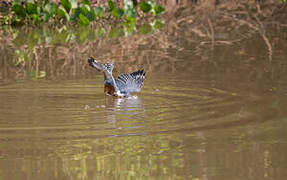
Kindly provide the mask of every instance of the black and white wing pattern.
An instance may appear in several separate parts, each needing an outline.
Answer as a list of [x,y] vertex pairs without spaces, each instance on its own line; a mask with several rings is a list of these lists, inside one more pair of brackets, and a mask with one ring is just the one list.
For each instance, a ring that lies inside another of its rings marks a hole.
[[121,93],[123,93],[127,94],[135,92],[139,92],[143,84],[145,78],[145,74],[144,70],[140,70],[131,73],[123,74],[119,75],[117,79],[115,80],[118,87]]

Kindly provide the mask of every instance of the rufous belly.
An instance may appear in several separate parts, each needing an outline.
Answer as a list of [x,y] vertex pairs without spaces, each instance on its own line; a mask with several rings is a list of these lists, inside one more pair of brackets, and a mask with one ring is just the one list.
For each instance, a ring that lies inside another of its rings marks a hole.
[[113,86],[106,84],[105,84],[104,88],[104,92],[107,94],[111,95],[115,95],[115,88]]

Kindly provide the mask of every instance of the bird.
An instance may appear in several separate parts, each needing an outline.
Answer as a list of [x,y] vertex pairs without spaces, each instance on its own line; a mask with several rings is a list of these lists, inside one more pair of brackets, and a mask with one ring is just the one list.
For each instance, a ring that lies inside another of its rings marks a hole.
[[143,69],[131,73],[127,73],[121,74],[115,79],[112,74],[113,68],[114,68],[114,64],[108,63],[101,63],[93,58],[94,57],[90,57],[88,60],[89,65],[94,68],[98,70],[99,72],[103,72],[104,76],[104,92],[108,95],[116,96],[121,97],[126,97],[130,96],[130,93],[134,93],[140,91],[143,85],[145,78],[145,72]]

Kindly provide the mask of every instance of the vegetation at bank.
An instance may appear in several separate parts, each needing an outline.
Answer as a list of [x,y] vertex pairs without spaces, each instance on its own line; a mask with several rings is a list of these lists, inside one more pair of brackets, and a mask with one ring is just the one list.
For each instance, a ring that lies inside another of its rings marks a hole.
[[[284,39],[284,32],[279,38],[272,35],[280,31],[285,32],[287,15],[287,4],[277,0],[269,0],[258,2],[244,0],[239,4],[235,1],[222,0],[220,4],[215,5],[214,1],[204,0],[197,3],[186,0],[174,7],[172,1],[163,4],[165,8],[164,16],[156,17],[156,13],[147,7],[147,12],[143,12],[140,8],[140,4],[133,6],[136,10],[136,21],[128,21],[124,14],[117,18],[113,15],[113,11],[109,11],[108,1],[102,1],[106,5],[90,2],[93,9],[101,6],[104,10],[101,17],[96,16],[95,21],[90,21],[89,26],[79,25],[79,19],[68,21],[56,15],[49,18],[48,22],[40,21],[38,26],[30,16],[26,15],[22,23],[28,24],[17,28],[9,25],[2,25],[0,32],[0,40],[3,63],[1,67],[2,77],[15,73],[25,78],[38,79],[49,77],[62,77],[64,71],[69,79],[71,73],[76,76],[87,66],[86,58],[90,56],[96,56],[100,59],[111,59],[130,66],[136,66],[135,60],[141,64],[149,64],[149,68],[160,67],[164,69],[173,68],[174,60],[183,54],[187,46],[198,61],[213,63],[214,59],[209,57],[209,53],[217,53],[218,48],[225,48],[235,47],[234,56],[248,56],[247,62],[253,62],[251,54],[255,51],[261,54],[267,54],[270,63],[278,61],[276,54],[279,39]],[[112,1],[114,5],[114,13],[121,12],[116,9],[124,9],[123,1],[117,4]],[[244,42],[254,42],[257,41],[262,42],[260,47],[244,45],[239,45]],[[176,57],[170,57],[170,52],[176,52]],[[159,59],[167,61],[163,67]],[[151,53],[147,54],[148,47],[152,47]],[[72,17],[73,7],[68,14]],[[5,73],[7,68],[11,73]],[[77,73],[71,72],[77,68]],[[81,1],[77,6],[81,7]]]
[[138,5],[134,5],[133,0],[124,0],[122,5],[111,0],[107,0],[107,6],[93,6],[89,0],[60,0],[58,4],[52,1],[46,0],[42,1],[32,0],[28,0],[24,2],[21,0],[14,0],[6,13],[2,14],[1,20],[1,24],[14,25],[30,24],[37,25],[43,23],[56,23],[56,25],[69,23],[73,24],[77,24],[81,26],[87,26],[94,22],[104,19],[133,23],[136,22],[136,19],[141,17],[140,14],[152,14],[153,16],[157,16],[164,12],[165,9],[160,5],[155,2],[150,0],[146,1],[141,1]]

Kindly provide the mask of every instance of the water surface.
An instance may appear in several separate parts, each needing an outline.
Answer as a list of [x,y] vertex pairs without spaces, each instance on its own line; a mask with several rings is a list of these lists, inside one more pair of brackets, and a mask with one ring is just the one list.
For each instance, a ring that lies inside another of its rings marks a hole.
[[[137,34],[125,37],[103,37],[92,40],[75,41],[77,38],[50,44],[46,41],[32,40],[6,39],[8,43],[1,45],[0,102],[0,179],[7,179],[195,179],[277,179],[285,179],[287,166],[286,145],[287,106],[286,61],[286,28],[269,28],[267,33],[269,41],[273,42],[271,52],[259,31],[254,32],[234,44],[233,40],[241,36],[233,32],[222,31],[222,26],[214,26],[218,39],[201,39],[192,33],[195,29],[194,24],[171,20],[162,28],[146,34]],[[103,93],[103,75],[88,66],[87,59],[91,55],[103,62],[115,62],[115,75],[144,68],[147,75],[142,91],[127,98],[119,98],[107,96]],[[41,30],[29,31],[32,37],[44,37]],[[178,26],[171,26],[175,21]]]

